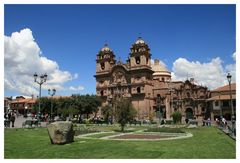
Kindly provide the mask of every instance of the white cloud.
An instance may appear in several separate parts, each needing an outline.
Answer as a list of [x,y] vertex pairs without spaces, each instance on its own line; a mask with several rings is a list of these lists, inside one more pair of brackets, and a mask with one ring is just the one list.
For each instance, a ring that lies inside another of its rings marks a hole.
[[73,77],[73,79],[77,79],[79,75],[77,74],[79,73],[75,73]]
[[84,87],[83,86],[79,86],[75,87],[73,86],[71,86],[70,85],[69,90],[76,91],[80,91],[84,90]]
[[197,83],[206,86],[210,89],[214,89],[225,84],[227,84],[227,80],[226,76],[229,71],[231,73],[233,77],[233,81],[235,81],[235,75],[236,77],[235,68],[235,64],[231,64],[224,67],[223,64],[222,60],[218,57],[217,58],[213,58],[210,62],[205,63],[201,63],[198,61],[193,61],[191,62],[184,58],[178,58],[173,64],[172,80],[179,80],[184,81],[188,78],[193,77]]
[[60,70],[59,65],[54,61],[40,55],[42,53],[32,34],[32,31],[27,28],[19,32],[15,32],[10,35],[12,36],[4,36],[4,71],[5,79],[4,77],[5,90],[11,90],[25,95],[38,94],[38,87],[40,86],[34,83],[33,75],[35,72],[40,75],[46,73],[48,74],[47,82],[42,85],[43,89],[54,88],[60,90],[64,90],[64,83],[77,78],[78,74],[73,75],[67,71]]

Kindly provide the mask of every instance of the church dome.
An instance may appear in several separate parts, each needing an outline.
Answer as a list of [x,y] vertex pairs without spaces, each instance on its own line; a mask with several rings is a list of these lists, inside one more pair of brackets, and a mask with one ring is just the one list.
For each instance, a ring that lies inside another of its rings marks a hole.
[[151,65],[153,72],[154,70],[153,76],[166,76],[171,77],[171,74],[166,67],[166,66],[161,63],[160,63],[158,59],[155,59],[154,62],[155,63]]
[[108,46],[108,44],[104,44],[104,47],[102,48],[101,49],[98,53],[97,55],[97,59],[112,59],[112,62],[115,63],[115,57],[114,53]]
[[144,44],[145,43],[143,39],[140,37],[139,36],[135,43],[136,44]]
[[108,46],[108,44],[104,44],[104,47],[100,50],[103,52],[112,51]]

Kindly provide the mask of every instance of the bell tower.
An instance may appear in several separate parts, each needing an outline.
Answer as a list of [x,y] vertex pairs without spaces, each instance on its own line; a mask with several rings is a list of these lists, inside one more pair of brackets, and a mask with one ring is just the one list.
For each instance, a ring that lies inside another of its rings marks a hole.
[[141,37],[138,37],[138,38],[135,43],[134,43],[130,49],[131,53],[130,51],[130,64],[131,68],[143,66],[149,66],[150,68],[151,64],[151,57],[150,50],[148,46]]
[[103,48],[98,52],[96,62],[96,73],[101,72],[103,72],[111,70],[111,69],[116,62],[114,53],[113,52],[108,46],[106,43]]

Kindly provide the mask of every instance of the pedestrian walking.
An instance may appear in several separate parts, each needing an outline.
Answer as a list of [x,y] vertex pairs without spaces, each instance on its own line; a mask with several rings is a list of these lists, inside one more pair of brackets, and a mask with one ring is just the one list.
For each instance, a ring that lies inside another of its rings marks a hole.
[[227,126],[227,122],[225,118],[223,116],[222,121],[222,123],[225,129]]
[[218,118],[216,118],[215,121],[217,126],[221,125],[220,124],[220,122]]
[[211,126],[211,119],[209,117],[207,120],[207,125],[210,126]]
[[12,112],[10,120],[12,124],[12,127],[14,127],[15,119],[15,114],[16,113]]

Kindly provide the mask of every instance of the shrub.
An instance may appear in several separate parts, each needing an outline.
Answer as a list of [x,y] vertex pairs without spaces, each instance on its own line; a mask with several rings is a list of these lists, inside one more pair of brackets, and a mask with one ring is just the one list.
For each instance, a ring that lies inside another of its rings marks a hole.
[[176,111],[171,115],[173,118],[173,122],[174,124],[178,124],[181,123],[182,116],[181,112],[177,111]]

